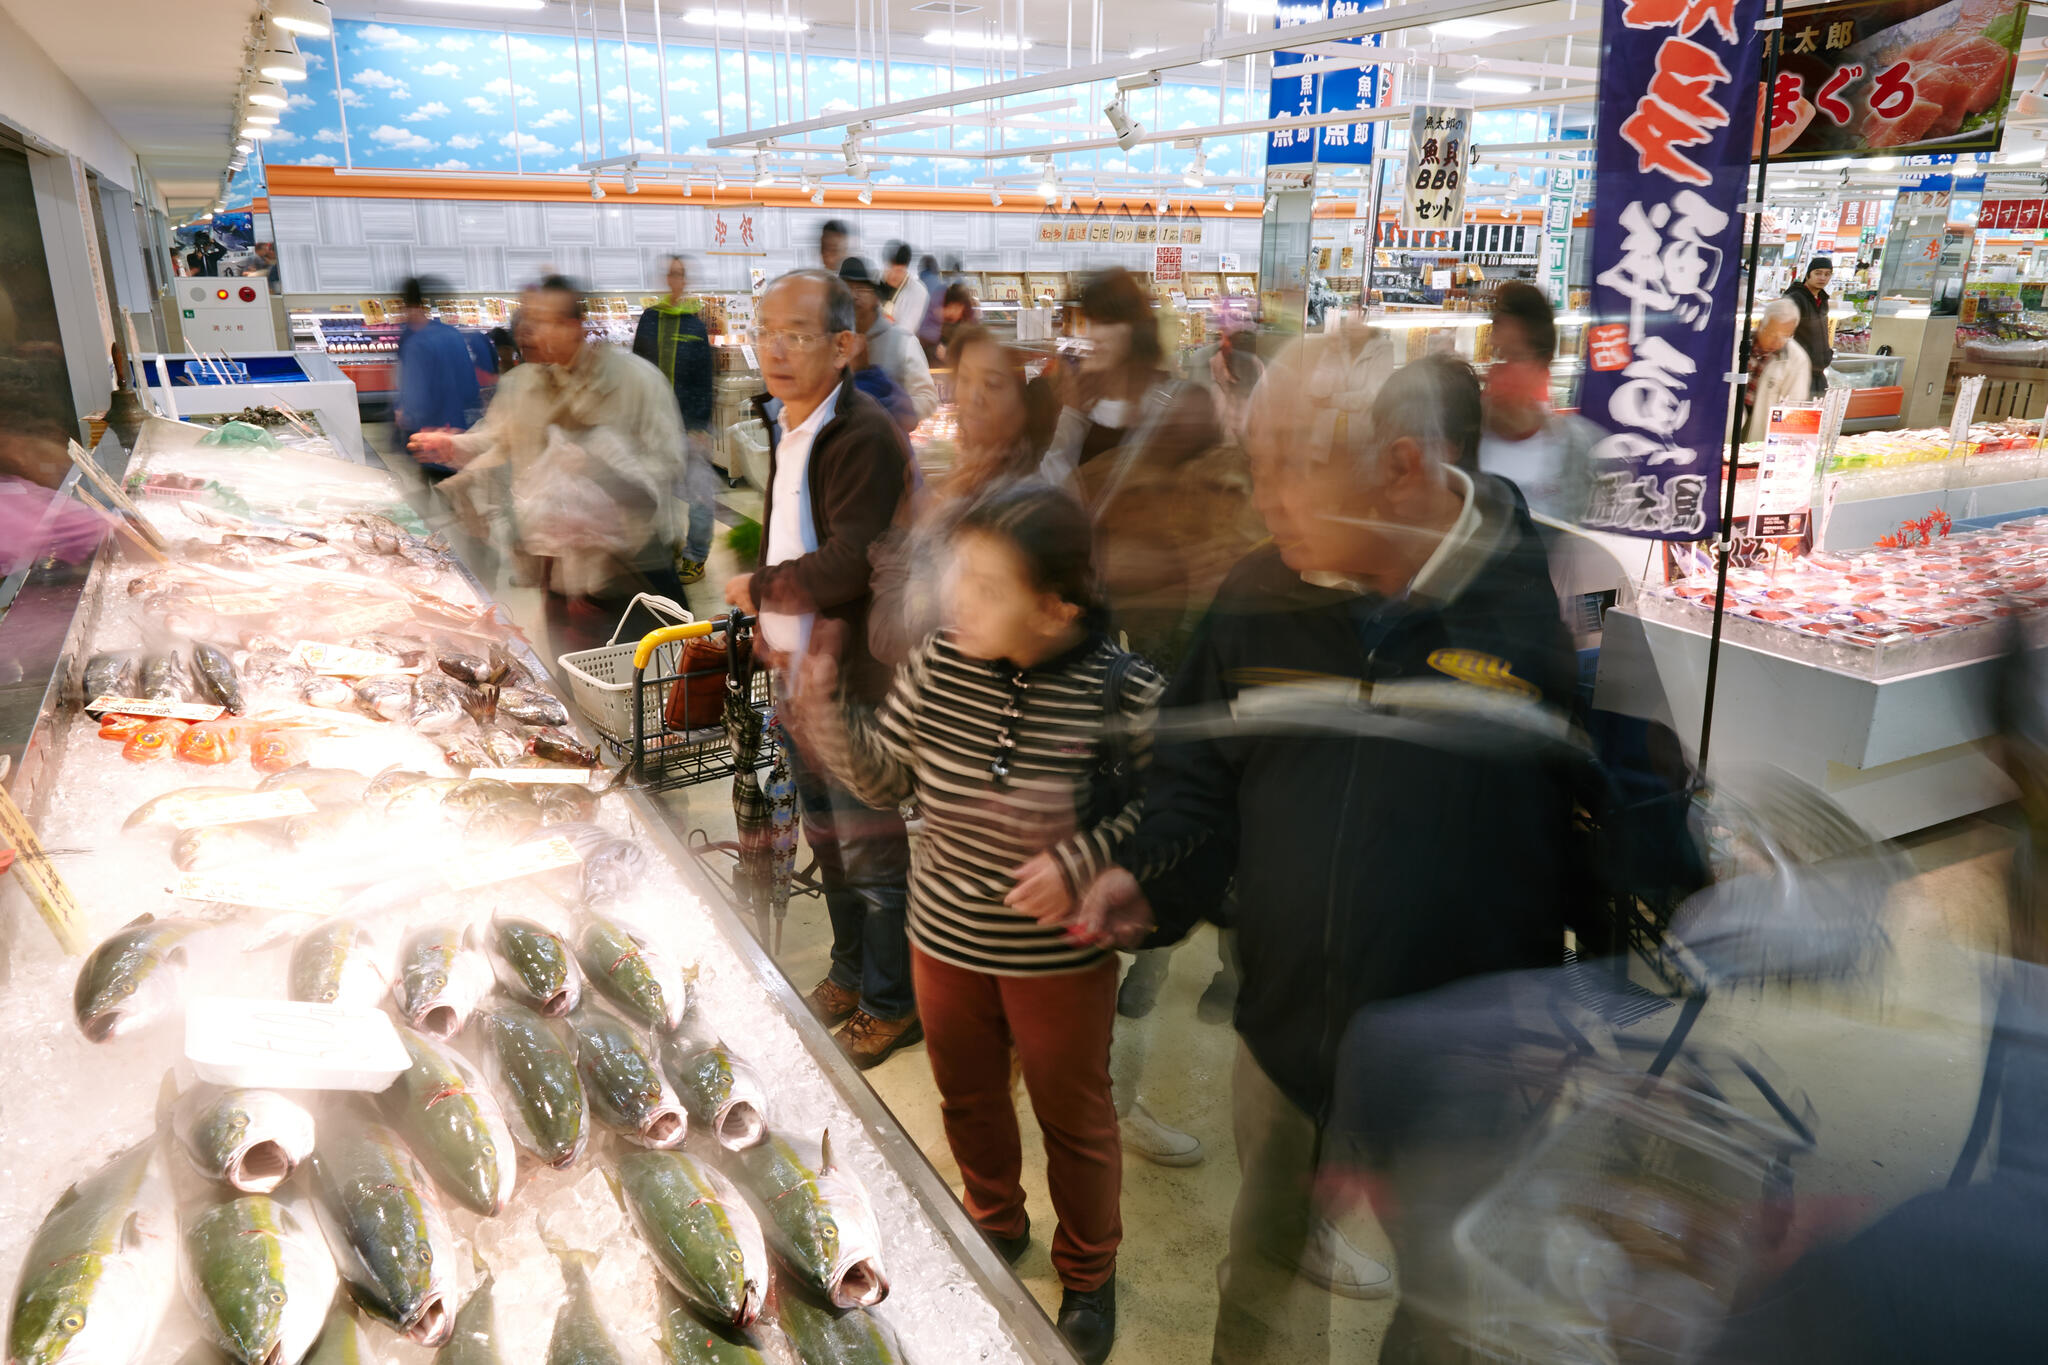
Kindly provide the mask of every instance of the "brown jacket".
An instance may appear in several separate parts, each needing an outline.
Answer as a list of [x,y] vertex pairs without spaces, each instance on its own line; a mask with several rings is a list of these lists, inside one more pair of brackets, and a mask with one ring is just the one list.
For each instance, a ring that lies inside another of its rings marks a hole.
[[[868,645],[868,620],[871,604],[869,548],[891,527],[911,481],[911,454],[903,433],[883,407],[854,387],[850,375],[842,380],[835,412],[813,441],[808,466],[811,514],[817,549],[798,558],[756,570],[751,587],[757,608],[795,614],[815,612],[820,620],[843,625],[839,670],[847,698],[877,705],[889,689],[890,669],[875,659]],[[776,511],[773,485],[779,433],[768,413],[769,396],[763,393],[752,400],[770,436],[770,480],[764,498],[762,543],[765,551]]]

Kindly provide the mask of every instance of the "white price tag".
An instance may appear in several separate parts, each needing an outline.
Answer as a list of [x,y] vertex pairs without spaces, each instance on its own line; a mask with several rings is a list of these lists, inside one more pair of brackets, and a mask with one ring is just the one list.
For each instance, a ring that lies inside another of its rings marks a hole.
[[416,619],[408,602],[392,600],[347,610],[328,617],[324,625],[338,635],[347,636],[412,622]]
[[414,671],[405,669],[399,659],[373,651],[313,642],[300,642],[294,652],[293,661],[315,673],[345,677],[363,677],[377,674]]
[[242,593],[209,595],[202,599],[207,610],[218,616],[262,615],[274,612],[282,606],[284,599],[282,595],[274,592],[248,592]]
[[214,704],[169,702],[108,694],[87,703],[86,710],[96,715],[113,714],[182,720],[196,722],[217,719],[225,713],[225,708]]
[[454,890],[467,890],[565,866],[577,865],[581,861],[576,849],[566,838],[557,837],[497,853],[469,856],[451,862],[443,871],[449,887]]
[[303,790],[294,788],[268,792],[254,792],[243,795],[189,798],[168,803],[168,819],[180,831],[206,826],[285,818],[316,813],[316,808]]
[[470,780],[494,780],[512,784],[541,784],[588,785],[590,770],[582,769],[530,767],[520,768],[492,768],[478,767],[470,770]]
[[328,914],[339,907],[340,899],[331,889],[307,886],[279,875],[250,872],[229,872],[220,874],[182,874],[170,889],[172,894],[182,899],[230,904],[270,910],[303,910]]

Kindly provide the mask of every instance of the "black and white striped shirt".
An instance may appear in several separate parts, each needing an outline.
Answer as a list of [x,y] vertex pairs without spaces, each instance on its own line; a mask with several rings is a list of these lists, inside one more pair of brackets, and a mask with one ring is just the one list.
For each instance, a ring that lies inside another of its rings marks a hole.
[[[921,950],[950,964],[1002,976],[1068,972],[1092,966],[1102,952],[1069,942],[1063,933],[1003,904],[1016,868],[1040,852],[1051,851],[1078,896],[1106,866],[1137,823],[1138,800],[1091,828],[1079,828],[1105,752],[1104,684],[1118,649],[1100,636],[1030,669],[965,656],[941,630],[900,669],[889,697],[870,722],[852,718],[844,735],[820,738],[828,764],[862,801],[885,809],[915,795],[926,819],[912,868],[908,933]],[[1153,723],[1164,681],[1152,666],[1136,660],[1124,675],[1118,706],[1129,763],[1140,773],[1149,762]]]

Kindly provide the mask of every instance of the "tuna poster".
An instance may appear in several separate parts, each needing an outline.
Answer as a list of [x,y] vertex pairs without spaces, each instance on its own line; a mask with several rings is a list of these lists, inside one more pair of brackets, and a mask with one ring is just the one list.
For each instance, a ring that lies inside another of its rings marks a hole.
[[1742,219],[1758,107],[1763,0],[1604,0],[1587,362],[1580,411],[1609,433],[1595,445],[1595,486],[1587,526],[1665,540],[1697,540],[1713,535],[1720,517],[1716,494],[1728,433],[1738,289],[1743,276]]
[[1876,155],[1968,153],[1995,150],[2000,144],[2026,12],[2025,0],[1852,0],[1786,12],[1780,34],[1769,126],[1771,159],[1804,160]]

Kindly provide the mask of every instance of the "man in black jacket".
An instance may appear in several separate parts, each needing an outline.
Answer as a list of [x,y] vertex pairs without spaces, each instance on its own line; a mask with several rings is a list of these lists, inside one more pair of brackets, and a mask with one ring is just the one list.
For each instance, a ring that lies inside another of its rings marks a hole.
[[1804,278],[1792,286],[1784,296],[1797,304],[1801,317],[1793,336],[1807,356],[1812,368],[1812,396],[1820,397],[1827,387],[1824,373],[1832,361],[1833,351],[1830,339],[1828,317],[1831,301],[1828,289],[1832,276],[1832,263],[1829,257],[1815,256],[1809,263]]
[[[761,297],[758,343],[767,392],[754,400],[770,435],[770,485],[764,499],[761,568],[727,581],[726,600],[760,618],[759,643],[791,683],[812,642],[839,650],[838,670],[846,698],[857,706],[878,706],[890,683],[889,670],[869,653],[867,619],[872,601],[868,549],[893,523],[911,476],[911,456],[902,432],[882,408],[853,385],[848,368],[856,339],[853,297],[836,274],[802,269],[777,278]],[[873,810],[791,751],[806,835],[817,858],[833,931],[830,972],[808,995],[811,1010],[829,1026],[845,1022],[840,1046],[864,1069],[922,1037],[913,994],[906,921],[909,856],[906,831],[898,812]]]
[[710,455],[714,365],[709,334],[697,300],[687,295],[687,263],[681,255],[668,257],[666,296],[642,312],[636,328],[632,351],[661,369],[674,388],[684,430],[684,486],[674,492],[689,508],[687,537],[676,568],[683,584],[701,581],[709,551],[716,492]]
[[[1539,538],[1512,484],[1456,469],[1457,432],[1477,421],[1478,385],[1462,361],[1436,356],[1396,371],[1364,418],[1304,399],[1302,365],[1283,356],[1255,395],[1249,433],[1256,495],[1274,536],[1229,575],[1165,698],[1141,826],[1120,860],[1082,899],[1075,932],[1134,945],[1154,919],[1139,885],[1193,859],[1235,868],[1240,985],[1232,1106],[1242,1180],[1224,1264],[1213,1361],[1299,1364],[1327,1358],[1328,1299],[1297,1272],[1316,1214],[1312,1196],[1341,1038],[1360,1007],[1478,974],[1558,962],[1575,880],[1571,785],[1558,756],[1571,750],[1574,664]],[[1187,929],[1188,906],[1159,905],[1159,942]]]

